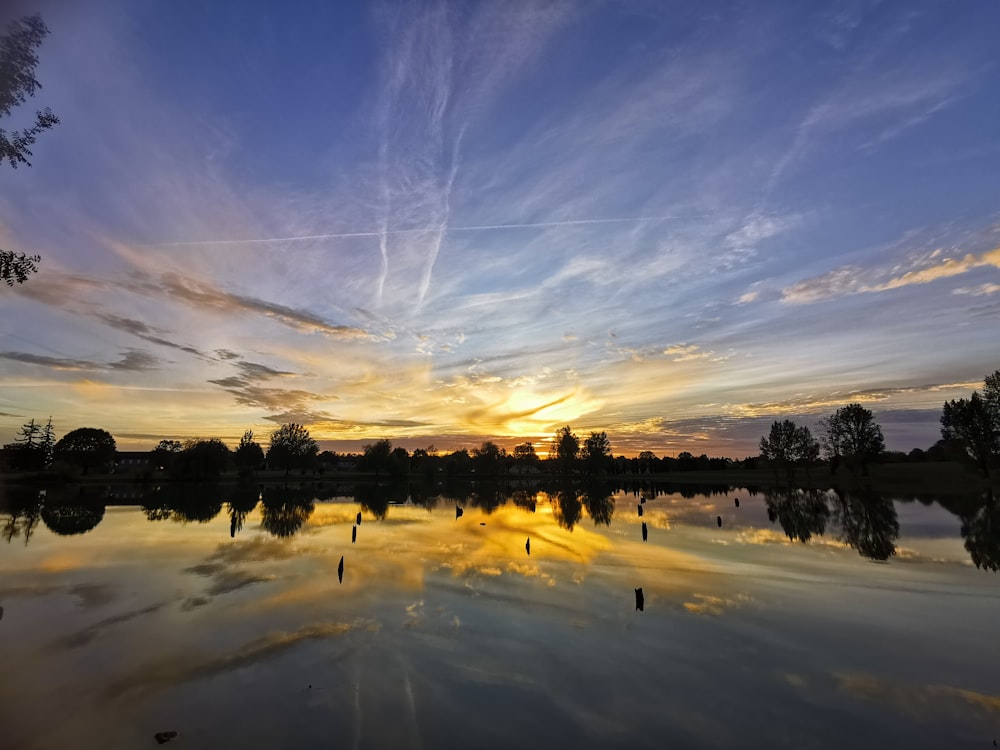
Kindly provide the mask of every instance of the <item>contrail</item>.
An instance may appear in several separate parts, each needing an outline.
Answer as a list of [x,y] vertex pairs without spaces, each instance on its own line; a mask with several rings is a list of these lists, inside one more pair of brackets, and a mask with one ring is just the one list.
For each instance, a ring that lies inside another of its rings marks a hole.
[[630,223],[646,223],[673,220],[687,220],[709,218],[709,213],[700,215],[676,215],[583,219],[556,221],[463,226],[437,226],[379,231],[366,231],[287,236],[283,237],[184,241],[148,244],[144,247],[171,247],[217,245],[262,244],[329,239],[342,239],[390,236],[442,232],[446,233],[509,230],[513,229]]

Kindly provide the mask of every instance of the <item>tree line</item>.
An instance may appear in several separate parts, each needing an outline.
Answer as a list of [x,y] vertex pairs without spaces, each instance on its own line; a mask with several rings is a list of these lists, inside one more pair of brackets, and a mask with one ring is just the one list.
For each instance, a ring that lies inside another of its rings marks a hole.
[[[829,463],[831,473],[843,464],[853,472],[867,474],[869,465],[886,455],[884,435],[872,412],[856,402],[840,408],[819,423],[819,437],[814,437],[808,427],[798,425],[791,420],[774,421],[768,434],[760,439],[760,458],[772,467],[777,480],[783,475],[791,485],[797,467],[807,471],[819,461],[821,454]],[[974,391],[970,397],[944,402],[940,419],[942,438],[927,451],[915,449],[904,458],[918,462],[928,458],[940,460],[959,460],[974,467],[985,477],[993,476],[1000,461],[1000,369],[985,377],[982,393]]]
[[[682,452],[675,458],[644,451],[634,457],[614,456],[607,432],[591,432],[582,440],[568,424],[555,432],[544,459],[530,440],[517,445],[509,452],[491,440],[474,447],[441,454],[431,446],[410,451],[383,438],[365,446],[359,454],[322,451],[305,426],[295,423],[283,424],[269,434],[266,449],[248,429],[234,450],[219,439],[161,440],[149,454],[152,469],[180,479],[212,480],[234,467],[242,476],[264,470],[312,472],[355,471],[384,478],[473,476],[486,479],[541,473],[563,476],[595,477],[654,474],[676,471],[708,471],[736,468],[754,469],[761,463],[773,469],[776,479],[793,483],[797,469],[807,473],[824,459],[832,473],[843,465],[853,473],[866,474],[872,462],[888,460],[959,460],[977,468],[984,476],[992,477],[1000,460],[1000,369],[985,377],[983,391],[944,403],[940,419],[942,439],[928,450],[914,449],[908,455],[886,452],[884,434],[872,411],[857,403],[848,404],[819,422],[818,437],[808,428],[787,419],[773,422],[768,434],[759,440],[760,455],[739,461]],[[57,441],[51,417],[43,424],[33,419],[20,428],[14,441],[3,446],[10,470],[32,472],[76,470],[81,473],[114,471],[117,452],[114,437],[104,429],[86,427],[75,429]]]
[[[658,458],[648,450],[635,457],[613,456],[611,443],[606,432],[593,432],[581,439],[567,424],[556,432],[545,456],[539,454],[533,441],[522,442],[509,451],[490,440],[474,448],[442,453],[430,446],[409,451],[385,438],[365,445],[360,453],[321,451],[305,426],[287,422],[268,434],[266,446],[257,440],[252,430],[247,430],[234,450],[220,439],[162,440],[147,455],[150,475],[159,472],[178,479],[211,480],[234,468],[241,475],[250,475],[262,470],[324,474],[335,471],[350,471],[374,475],[376,479],[424,478],[471,476],[485,479],[534,474],[587,477],[635,475],[673,471],[717,470],[732,467],[740,462],[683,452],[676,458]],[[45,424],[32,419],[18,430],[15,440],[2,446],[6,468],[19,472],[48,472],[60,474],[115,471],[118,454],[114,437],[104,429],[87,427],[75,429],[57,441],[51,417]]]

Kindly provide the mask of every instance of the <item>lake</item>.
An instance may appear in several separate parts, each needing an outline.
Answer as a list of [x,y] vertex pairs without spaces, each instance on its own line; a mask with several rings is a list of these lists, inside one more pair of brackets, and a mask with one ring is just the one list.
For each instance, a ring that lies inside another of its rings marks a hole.
[[130,748],[156,746],[156,732],[178,732],[168,746],[195,748],[604,748],[609,747],[986,748],[1000,735],[1000,578],[1000,515],[992,498],[887,498],[868,493],[751,492],[744,488],[523,488],[515,492],[472,488],[453,494],[305,485],[292,488],[64,488],[58,492],[8,488],[0,514],[0,745],[4,748]]

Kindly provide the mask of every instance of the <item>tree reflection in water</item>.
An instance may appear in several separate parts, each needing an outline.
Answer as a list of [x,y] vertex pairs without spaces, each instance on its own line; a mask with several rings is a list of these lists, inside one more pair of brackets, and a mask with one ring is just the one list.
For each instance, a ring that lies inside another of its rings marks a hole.
[[537,502],[537,490],[516,489],[511,492],[510,501],[516,506],[532,513],[536,512]]
[[176,483],[156,487],[142,497],[141,507],[148,520],[153,521],[171,520],[183,523],[189,522],[206,523],[212,520],[221,512],[225,490],[224,486]]
[[[533,513],[540,498],[549,498],[557,524],[570,532],[582,519],[584,508],[596,525],[610,526],[614,517],[616,499],[649,498],[673,495],[701,497],[732,494],[731,486],[681,487],[675,484],[593,482],[582,485],[569,479],[548,482],[507,484],[453,480],[445,484],[359,483],[351,487],[273,486],[172,483],[161,486],[131,486],[103,487],[71,485],[40,490],[36,487],[0,487],[0,506],[7,510],[0,518],[0,536],[10,544],[15,538],[29,543],[41,522],[55,534],[68,535],[88,533],[103,521],[106,503],[140,503],[147,520],[206,523],[216,518],[226,504],[232,538],[240,532],[250,514],[261,504],[261,528],[267,533],[286,538],[299,532],[314,511],[315,501],[353,496],[364,510],[376,519],[386,519],[392,505],[405,504],[433,508],[439,505],[476,507],[490,514],[508,502]],[[822,491],[781,488],[762,492],[770,522],[779,524],[789,540],[805,542],[827,533],[832,525],[841,540],[867,559],[886,560],[894,556],[900,529],[894,502],[868,489]],[[959,518],[965,548],[978,569],[1000,572],[1000,502],[991,491],[980,495],[952,496],[925,501],[938,503]],[[757,494],[756,488],[747,488],[751,497]]]
[[314,500],[315,494],[311,489],[269,486],[263,490],[261,502],[261,527],[270,534],[279,537],[290,537],[297,533],[315,510]]
[[962,521],[961,532],[964,539],[964,545],[977,568],[997,572],[1000,568],[1000,504],[991,491],[987,491],[982,497],[978,507],[959,515]]
[[554,509],[554,516],[559,526],[571,531],[581,519],[583,506],[577,486],[570,482],[564,482],[555,491],[556,505]]
[[610,486],[605,483],[593,482],[587,484],[584,489],[583,501],[588,513],[593,520],[595,525],[602,525],[610,526],[614,513],[614,500],[612,499]]
[[230,519],[230,535],[233,539],[243,528],[246,518],[256,507],[261,495],[260,489],[254,485],[239,485],[229,497],[227,503]]
[[10,488],[6,493],[6,501],[9,508],[9,516],[4,520],[3,525],[0,529],[0,535],[10,544],[14,538],[23,537],[24,545],[27,546],[41,517],[42,495],[38,489],[23,487],[19,488]]
[[82,534],[92,530],[103,520],[105,509],[103,504],[90,503],[86,504],[54,504],[46,503],[41,510],[41,518],[49,530],[58,535],[71,535]]
[[799,490],[788,488],[779,488],[765,491],[764,498],[770,520],[779,522],[789,540],[807,542],[814,535],[823,535],[830,515],[830,510],[826,501],[826,493],[818,490]]
[[895,541],[899,534],[899,524],[894,503],[868,488],[850,493],[835,490],[835,516],[842,531],[842,540],[865,557],[875,560],[886,560],[896,553]]

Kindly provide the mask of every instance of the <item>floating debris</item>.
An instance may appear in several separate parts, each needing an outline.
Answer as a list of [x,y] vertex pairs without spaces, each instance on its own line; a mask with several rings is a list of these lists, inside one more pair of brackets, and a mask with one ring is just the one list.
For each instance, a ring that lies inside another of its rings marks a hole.
[[357,526],[355,525],[356,526],[352,526],[352,544],[356,543],[357,530]]
[[170,741],[178,736],[178,732],[170,730],[170,731],[158,732],[154,734],[154,738],[159,744],[163,744]]
[[638,512],[638,516],[641,517],[643,516],[643,508],[642,504],[637,505]]
[[636,611],[644,611],[644,599],[643,590],[641,587],[635,589]]
[[722,526],[722,520],[721,516],[717,516],[717,525],[720,529]]
[[528,555],[530,555],[530,536],[526,541],[526,543],[525,548]]
[[486,523],[484,522],[480,522],[479,526],[486,526]]
[[643,542],[647,542],[648,531],[646,522],[642,522],[642,538]]
[[456,506],[455,513],[455,517],[456,519],[461,518],[464,512],[464,509],[458,506]]
[[338,579],[341,584],[343,580],[344,566],[344,556],[342,556],[339,563],[338,568]]
[[740,502],[739,498],[735,498],[734,501],[736,509],[740,507]]
[[362,515],[360,511],[357,513],[356,520],[356,525],[360,527],[362,520]]

